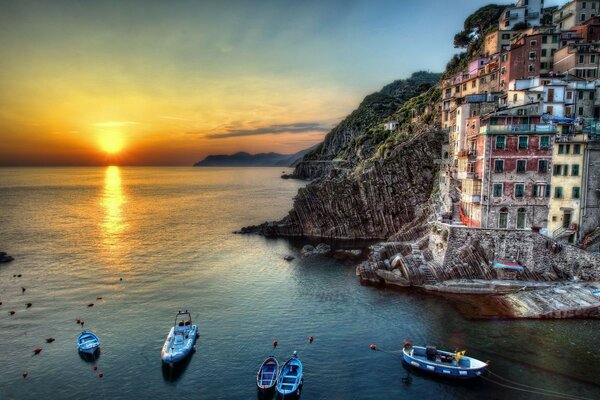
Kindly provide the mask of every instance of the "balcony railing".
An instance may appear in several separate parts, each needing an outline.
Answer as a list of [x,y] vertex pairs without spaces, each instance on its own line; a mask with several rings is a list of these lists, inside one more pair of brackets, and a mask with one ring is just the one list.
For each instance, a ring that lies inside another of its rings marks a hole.
[[530,12],[532,13],[528,13],[525,17],[527,19],[535,19],[539,18],[540,14],[539,12]]
[[527,124],[523,125],[488,125],[480,127],[479,134],[500,134],[504,133],[508,134],[513,133],[556,133],[557,131],[553,125],[549,124]]
[[573,15],[573,10],[567,10],[558,15],[553,18],[553,23],[557,24],[556,23],[565,19]]

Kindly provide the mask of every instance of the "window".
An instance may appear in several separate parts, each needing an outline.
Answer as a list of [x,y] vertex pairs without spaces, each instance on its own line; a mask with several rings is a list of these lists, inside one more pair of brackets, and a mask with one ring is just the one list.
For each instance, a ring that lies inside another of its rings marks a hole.
[[571,91],[567,92],[566,97],[569,101],[570,100],[573,98],[573,92],[569,92]]
[[548,171],[548,160],[543,160],[543,159],[538,161],[538,172],[541,173],[547,173]]
[[532,64],[531,63],[528,67],[528,72],[532,73],[535,72],[535,66]]
[[553,168],[553,174],[554,176],[558,176],[561,175],[562,167],[563,166],[559,164],[555,164]]
[[517,229],[525,229],[526,221],[526,212],[524,208],[519,208],[517,214]]
[[579,55],[578,62],[578,64],[584,64],[584,55]]
[[548,149],[550,145],[550,137],[548,136],[543,136],[541,137],[540,138],[540,149]]
[[579,107],[578,110],[578,114],[579,116],[583,116],[584,111],[583,107]]
[[545,185],[543,185],[535,184],[533,187],[533,196],[539,198],[543,198],[545,194],[546,189]]
[[524,197],[524,184],[522,183],[516,183],[514,187],[515,188],[514,193],[514,194],[516,198],[520,198]]
[[553,115],[553,106],[547,106],[546,113],[550,115]]
[[581,21],[585,21],[586,17],[586,14],[581,14]]
[[545,44],[548,42],[548,36],[543,36],[542,39],[542,43]]
[[595,91],[594,93],[593,91],[589,93],[589,99],[592,100],[595,98]]
[[565,176],[569,176],[568,175],[569,166],[567,165],[563,165],[563,174],[561,175]]
[[517,160],[517,173],[524,173],[526,172],[526,168],[527,162],[526,160]]
[[475,88],[477,84],[476,80],[473,80],[471,86],[473,87],[471,88]]
[[564,146],[563,144],[559,144],[558,149],[558,154],[564,154]]
[[536,58],[536,52],[534,51],[530,52],[529,53],[529,60],[535,60]]
[[530,46],[533,47],[537,45],[537,41],[535,40],[531,40],[530,42]]
[[494,184],[493,187],[493,197],[501,197],[503,192],[503,184],[499,183],[501,184]]
[[[556,49],[551,49],[551,56],[555,56],[554,55],[556,51]],[[557,40],[554,40],[554,37],[553,39],[553,43],[557,43]]]
[[541,52],[541,57],[546,57],[547,55],[547,49],[542,49]]
[[494,172],[497,173],[502,173],[504,170],[504,160],[498,159],[497,158],[494,162]]
[[579,164],[575,164],[571,165],[571,175],[574,176],[579,176]]
[[510,38],[510,34],[505,33],[501,35],[501,39],[504,40],[509,40]]
[[573,154],[581,154],[581,145],[579,144],[575,144],[573,150]]
[[514,94],[513,95],[513,102],[517,102],[518,100],[518,94],[516,93]]
[[573,187],[572,190],[572,198],[575,199],[580,199],[580,188],[578,187]]
[[582,9],[586,9],[586,2],[583,2],[582,5]]
[[565,147],[565,154],[569,154],[570,152],[570,144],[567,144],[563,147]]
[[561,187],[555,187],[554,194],[554,198],[561,199],[563,198],[563,188]]
[[518,149],[521,150],[528,149],[528,137],[524,136],[519,136],[518,141]]
[[463,90],[467,90],[467,85],[465,82],[463,85]]
[[496,138],[495,145],[495,149],[496,149],[500,150],[505,149],[506,143],[506,137],[504,136],[497,136]]
[[583,100],[584,96],[584,93],[581,91],[579,91],[578,94],[578,98],[579,100]]
[[592,64],[596,62],[596,55],[590,55],[590,63],[592,63]]
[[551,185],[546,185],[546,191],[545,196],[546,198],[550,198],[551,190]]
[[504,207],[500,210],[499,219],[499,225],[498,225],[500,229],[506,229],[508,226],[508,209]]
[[[552,43],[558,43],[558,35],[554,35],[556,36],[552,36]],[[553,48],[552,52],[556,51]]]

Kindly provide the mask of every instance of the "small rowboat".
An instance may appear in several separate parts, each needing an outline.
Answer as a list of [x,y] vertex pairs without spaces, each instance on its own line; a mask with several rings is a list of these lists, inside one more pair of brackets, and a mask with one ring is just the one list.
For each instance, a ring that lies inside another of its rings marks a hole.
[[301,361],[297,358],[297,352],[295,351],[292,358],[286,361],[282,368],[277,381],[276,389],[279,394],[283,396],[295,395],[299,396],[302,388],[303,380],[303,369]]
[[270,356],[263,362],[259,368],[257,375],[257,386],[260,392],[265,392],[269,391],[274,388],[277,382],[278,372],[279,368],[279,364],[275,357]]
[[100,341],[99,337],[95,334],[89,331],[84,331],[77,337],[77,344],[80,352],[89,354],[93,354],[98,349],[100,345]]
[[486,371],[488,364],[484,362],[470,357],[464,356],[465,351],[459,352],[450,352],[437,350],[435,347],[429,346],[425,347],[413,346],[408,343],[403,347],[403,358],[405,362],[414,368],[440,376],[463,379],[467,379],[479,377]]
[[198,331],[197,325],[192,325],[191,315],[187,310],[184,312],[179,311],[176,316],[174,325],[168,334],[161,352],[162,361],[167,364],[171,365],[184,359],[192,352],[197,337]]

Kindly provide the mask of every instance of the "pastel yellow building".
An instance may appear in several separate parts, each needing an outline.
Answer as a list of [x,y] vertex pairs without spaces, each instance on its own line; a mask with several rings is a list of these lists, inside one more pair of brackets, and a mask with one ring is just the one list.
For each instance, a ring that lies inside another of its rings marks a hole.
[[554,144],[551,186],[551,195],[549,203],[548,233],[556,240],[566,240],[571,243],[575,243],[579,240],[578,234],[582,216],[582,203],[584,183],[584,158],[587,142],[587,134],[583,133],[560,139]]

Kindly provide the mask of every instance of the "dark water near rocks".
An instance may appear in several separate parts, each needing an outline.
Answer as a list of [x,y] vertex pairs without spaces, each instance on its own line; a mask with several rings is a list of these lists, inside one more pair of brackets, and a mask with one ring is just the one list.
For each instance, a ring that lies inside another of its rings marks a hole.
[[[600,398],[600,321],[468,321],[458,314],[443,298],[360,286],[351,263],[320,257],[300,258],[297,243],[231,234],[236,228],[284,216],[301,182],[279,180],[280,169],[110,168],[0,169],[0,249],[17,257],[15,262],[0,265],[0,391],[1,399],[123,399],[134,398],[255,399],[255,372],[262,359],[274,352],[282,360],[297,349],[306,368],[303,399],[385,399],[408,398],[467,399],[541,398],[530,393],[513,391],[485,381],[466,383],[447,382],[407,371],[397,355],[368,350],[370,342],[390,351],[400,349],[404,338],[449,349],[467,349],[467,354],[492,362],[492,371],[515,381],[588,398]],[[161,367],[160,348],[178,309],[190,309],[202,333],[195,353],[184,367],[171,374]],[[97,371],[77,354],[75,339],[80,330],[76,318],[101,336],[102,346]],[[281,259],[286,254],[297,255],[291,263]],[[279,348],[272,350],[272,339],[279,339]],[[312,346],[306,342],[309,334],[316,338]],[[37,356],[31,355],[37,346],[44,350]],[[45,344],[46,337],[56,337],[55,343]]]

